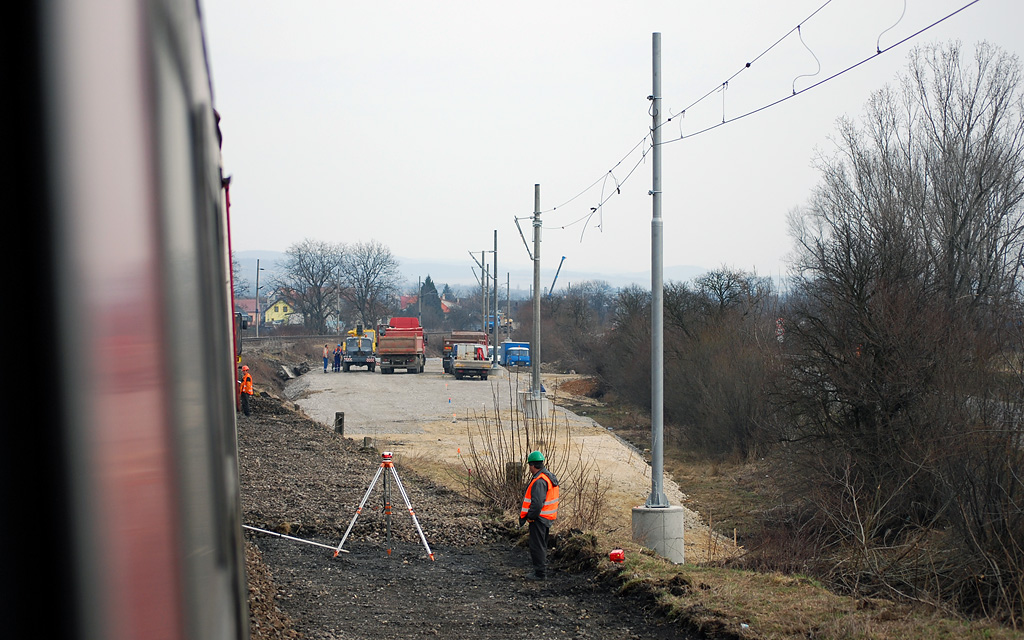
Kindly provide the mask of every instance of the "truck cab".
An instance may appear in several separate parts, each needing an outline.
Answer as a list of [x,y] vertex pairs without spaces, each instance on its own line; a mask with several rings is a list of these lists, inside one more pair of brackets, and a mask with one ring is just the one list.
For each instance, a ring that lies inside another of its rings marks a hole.
[[343,344],[343,371],[348,372],[352,366],[366,367],[371,372],[375,371],[376,361],[376,357],[373,338],[368,335],[361,335],[359,336],[347,336]]
[[530,353],[530,344],[527,342],[515,342],[507,341],[501,344],[501,359],[503,366],[507,367],[516,366],[531,366]]

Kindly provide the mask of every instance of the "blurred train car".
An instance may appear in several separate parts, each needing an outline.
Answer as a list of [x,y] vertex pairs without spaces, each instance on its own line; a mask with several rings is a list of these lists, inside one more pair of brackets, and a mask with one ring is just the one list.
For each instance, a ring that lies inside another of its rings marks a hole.
[[8,231],[5,264],[14,303],[5,316],[8,405],[0,439],[0,636],[102,639],[248,638],[247,594],[240,523],[235,412],[235,384],[228,224],[220,159],[220,139],[198,0],[32,0],[7,6],[0,82],[4,95],[2,197]]

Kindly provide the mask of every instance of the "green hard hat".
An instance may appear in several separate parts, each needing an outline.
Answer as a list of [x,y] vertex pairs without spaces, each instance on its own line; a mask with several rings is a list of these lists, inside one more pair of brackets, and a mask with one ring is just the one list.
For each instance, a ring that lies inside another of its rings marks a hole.
[[533,451],[528,455],[527,460],[528,463],[537,462],[541,462],[545,461],[544,455],[539,451]]

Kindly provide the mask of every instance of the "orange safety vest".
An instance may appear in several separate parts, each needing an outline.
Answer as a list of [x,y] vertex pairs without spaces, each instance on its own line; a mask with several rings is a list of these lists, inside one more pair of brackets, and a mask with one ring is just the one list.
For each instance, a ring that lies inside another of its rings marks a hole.
[[559,500],[559,486],[553,484],[550,478],[546,473],[542,471],[532,480],[527,488],[521,510],[520,518],[525,518],[531,506],[531,501],[532,488],[534,484],[538,479],[543,478],[548,485],[548,489],[545,502],[540,511],[540,517],[552,521],[556,520]]
[[250,374],[246,372],[243,377],[241,386],[240,393],[244,393],[249,395],[253,394],[252,378]]

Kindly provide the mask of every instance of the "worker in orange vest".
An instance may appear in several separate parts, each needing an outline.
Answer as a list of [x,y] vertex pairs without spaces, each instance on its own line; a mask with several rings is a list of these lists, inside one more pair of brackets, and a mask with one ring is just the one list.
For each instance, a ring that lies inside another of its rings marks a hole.
[[243,375],[239,391],[241,399],[242,408],[244,415],[249,416],[250,414],[250,399],[253,393],[253,383],[251,375],[249,373],[249,367],[243,364],[242,369]]
[[528,456],[527,460],[532,477],[531,481],[527,488],[520,513],[520,526],[529,522],[529,550],[534,572],[525,576],[529,580],[545,580],[547,569],[547,544],[549,528],[556,519],[560,493],[558,480],[545,466],[545,457],[541,451],[533,451]]

